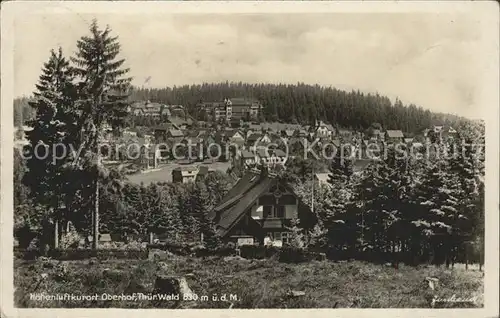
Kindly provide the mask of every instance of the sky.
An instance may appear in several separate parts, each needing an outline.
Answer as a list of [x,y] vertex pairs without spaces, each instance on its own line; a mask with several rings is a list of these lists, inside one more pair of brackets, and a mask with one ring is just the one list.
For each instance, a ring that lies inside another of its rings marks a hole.
[[486,114],[479,109],[482,75],[488,66],[485,53],[482,48],[487,40],[481,33],[480,17],[457,13],[444,14],[430,13],[314,13],[208,14],[116,14],[98,15],[67,13],[52,14],[28,14],[17,17],[15,21],[14,86],[16,96],[31,94],[51,49],[61,46],[67,56],[74,55],[77,39],[88,34],[88,26],[94,17],[102,27],[109,25],[113,34],[118,36],[122,49],[121,57],[125,58],[135,85],[147,87],[161,87],[208,82],[239,81],[254,83],[294,83],[301,82],[331,86],[346,90],[357,89],[364,92],[377,92],[394,100],[397,96],[406,104],[412,103],[437,112],[451,113],[478,119]]

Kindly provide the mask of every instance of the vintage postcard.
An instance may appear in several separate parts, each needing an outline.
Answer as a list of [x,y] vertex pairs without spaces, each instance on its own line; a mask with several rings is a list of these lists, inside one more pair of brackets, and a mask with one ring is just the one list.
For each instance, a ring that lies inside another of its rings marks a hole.
[[499,115],[499,15],[497,2],[198,2],[16,1],[1,4],[1,33],[1,312],[6,317],[45,316],[171,315],[186,316],[206,315],[223,316],[285,315],[342,316],[434,316],[493,317],[498,315]]

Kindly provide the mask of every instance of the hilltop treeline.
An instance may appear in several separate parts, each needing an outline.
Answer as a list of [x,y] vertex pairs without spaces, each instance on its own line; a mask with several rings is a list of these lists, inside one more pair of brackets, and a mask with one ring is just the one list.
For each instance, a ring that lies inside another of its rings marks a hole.
[[200,102],[220,101],[225,98],[238,97],[249,97],[257,99],[262,102],[264,109],[260,120],[271,121],[279,121],[293,123],[309,124],[316,119],[325,120],[338,126],[356,129],[366,129],[373,123],[380,123],[385,129],[401,129],[407,132],[418,132],[434,124],[455,124],[463,119],[453,115],[433,113],[411,104],[405,105],[399,100],[393,102],[387,97],[376,94],[365,94],[358,91],[348,92],[334,88],[300,83],[292,85],[288,84],[263,84],[227,83],[206,83],[199,85],[188,85],[170,88],[150,89],[134,88],[131,95],[132,100],[148,100],[169,104],[181,104],[187,107],[192,116],[197,116],[196,104]]
[[[323,87],[318,85],[298,84],[263,84],[227,83],[207,83],[199,85],[188,85],[163,88],[133,88],[130,95],[130,101],[148,100],[161,103],[184,105],[192,116],[199,119],[203,118],[196,106],[199,102],[220,101],[225,98],[238,97],[248,97],[258,99],[263,105],[263,112],[260,117],[260,121],[278,121],[292,123],[311,124],[315,119],[328,121],[336,126],[360,130],[366,129],[373,123],[380,123],[384,129],[400,129],[406,132],[418,133],[432,125],[456,125],[460,122],[465,122],[464,118],[449,114],[435,113],[412,104],[405,105],[399,99],[393,102],[387,97],[376,94],[367,94],[356,91],[349,92],[330,87]],[[22,97],[14,100],[14,124],[19,125],[24,121],[31,119],[32,111],[28,104],[28,97]]]

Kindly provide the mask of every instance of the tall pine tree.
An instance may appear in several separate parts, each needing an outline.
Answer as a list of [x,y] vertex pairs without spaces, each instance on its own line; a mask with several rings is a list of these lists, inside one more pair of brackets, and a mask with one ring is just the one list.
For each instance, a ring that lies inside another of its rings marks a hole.
[[119,59],[120,47],[117,37],[111,36],[111,30],[108,26],[104,30],[100,30],[95,19],[90,26],[90,35],[82,37],[77,43],[78,50],[75,57],[71,59],[74,65],[74,71],[78,78],[79,100],[78,106],[79,114],[78,124],[81,129],[80,137],[83,146],[80,164],[87,171],[90,178],[84,181],[93,191],[93,248],[97,248],[98,244],[99,222],[99,175],[102,168],[98,157],[99,141],[99,135],[104,124],[110,124],[114,129],[118,129],[124,124],[127,113],[127,99],[131,78],[125,77],[129,69],[122,67],[125,59]]
[[73,138],[76,127],[76,114],[73,109],[76,90],[72,83],[73,76],[67,60],[63,55],[61,48],[57,52],[52,49],[49,59],[44,65],[34,96],[34,100],[29,104],[36,110],[36,117],[26,123],[34,129],[26,133],[29,144],[25,149],[28,159],[26,164],[28,169],[22,180],[31,189],[30,194],[36,203],[46,207],[49,211],[55,231],[54,246],[58,247],[59,222],[62,217],[60,207],[71,198],[72,194],[68,190],[72,188],[67,186],[72,180],[71,169],[68,169],[68,164],[71,160],[71,153],[65,153],[71,149],[70,145],[76,149],[78,145]]

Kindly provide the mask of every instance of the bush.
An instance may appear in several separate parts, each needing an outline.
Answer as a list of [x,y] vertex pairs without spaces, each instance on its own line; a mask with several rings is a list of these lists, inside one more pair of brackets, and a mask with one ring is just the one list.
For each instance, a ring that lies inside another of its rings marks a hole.
[[111,259],[148,259],[148,251],[145,249],[130,249],[126,250],[120,249],[99,249],[95,250],[91,249],[53,249],[47,255],[55,259],[62,260],[78,260],[89,259],[95,257],[102,260]]
[[218,256],[224,257],[225,256],[231,256],[236,255],[236,250],[234,244],[230,244],[226,245],[211,249],[206,247],[202,245],[198,245],[192,248],[191,251],[197,257]]
[[322,260],[325,258],[323,254],[311,252],[303,248],[293,247],[285,247],[280,250],[279,260],[280,262],[293,263],[297,263],[306,262],[314,260]]
[[219,247],[214,250],[215,255],[220,256],[231,256],[236,255],[236,248],[234,243],[230,243],[224,246],[220,247]]
[[269,258],[280,253],[280,248],[273,246],[268,246],[248,245],[244,245],[240,247],[240,256],[244,258],[251,259],[260,259]]
[[83,238],[76,230],[72,229],[67,233],[61,236],[60,243],[59,245],[61,249],[77,248],[78,247],[80,242]]
[[171,242],[166,242],[168,243],[148,244],[147,247],[149,249],[157,249],[170,252],[173,254],[183,256],[187,256],[191,255],[194,251],[193,248],[197,245],[194,245],[186,243],[182,244]]
[[240,246],[240,256],[244,258],[251,259],[261,259],[265,258],[265,248],[264,246],[250,245],[242,245],[244,246]]

